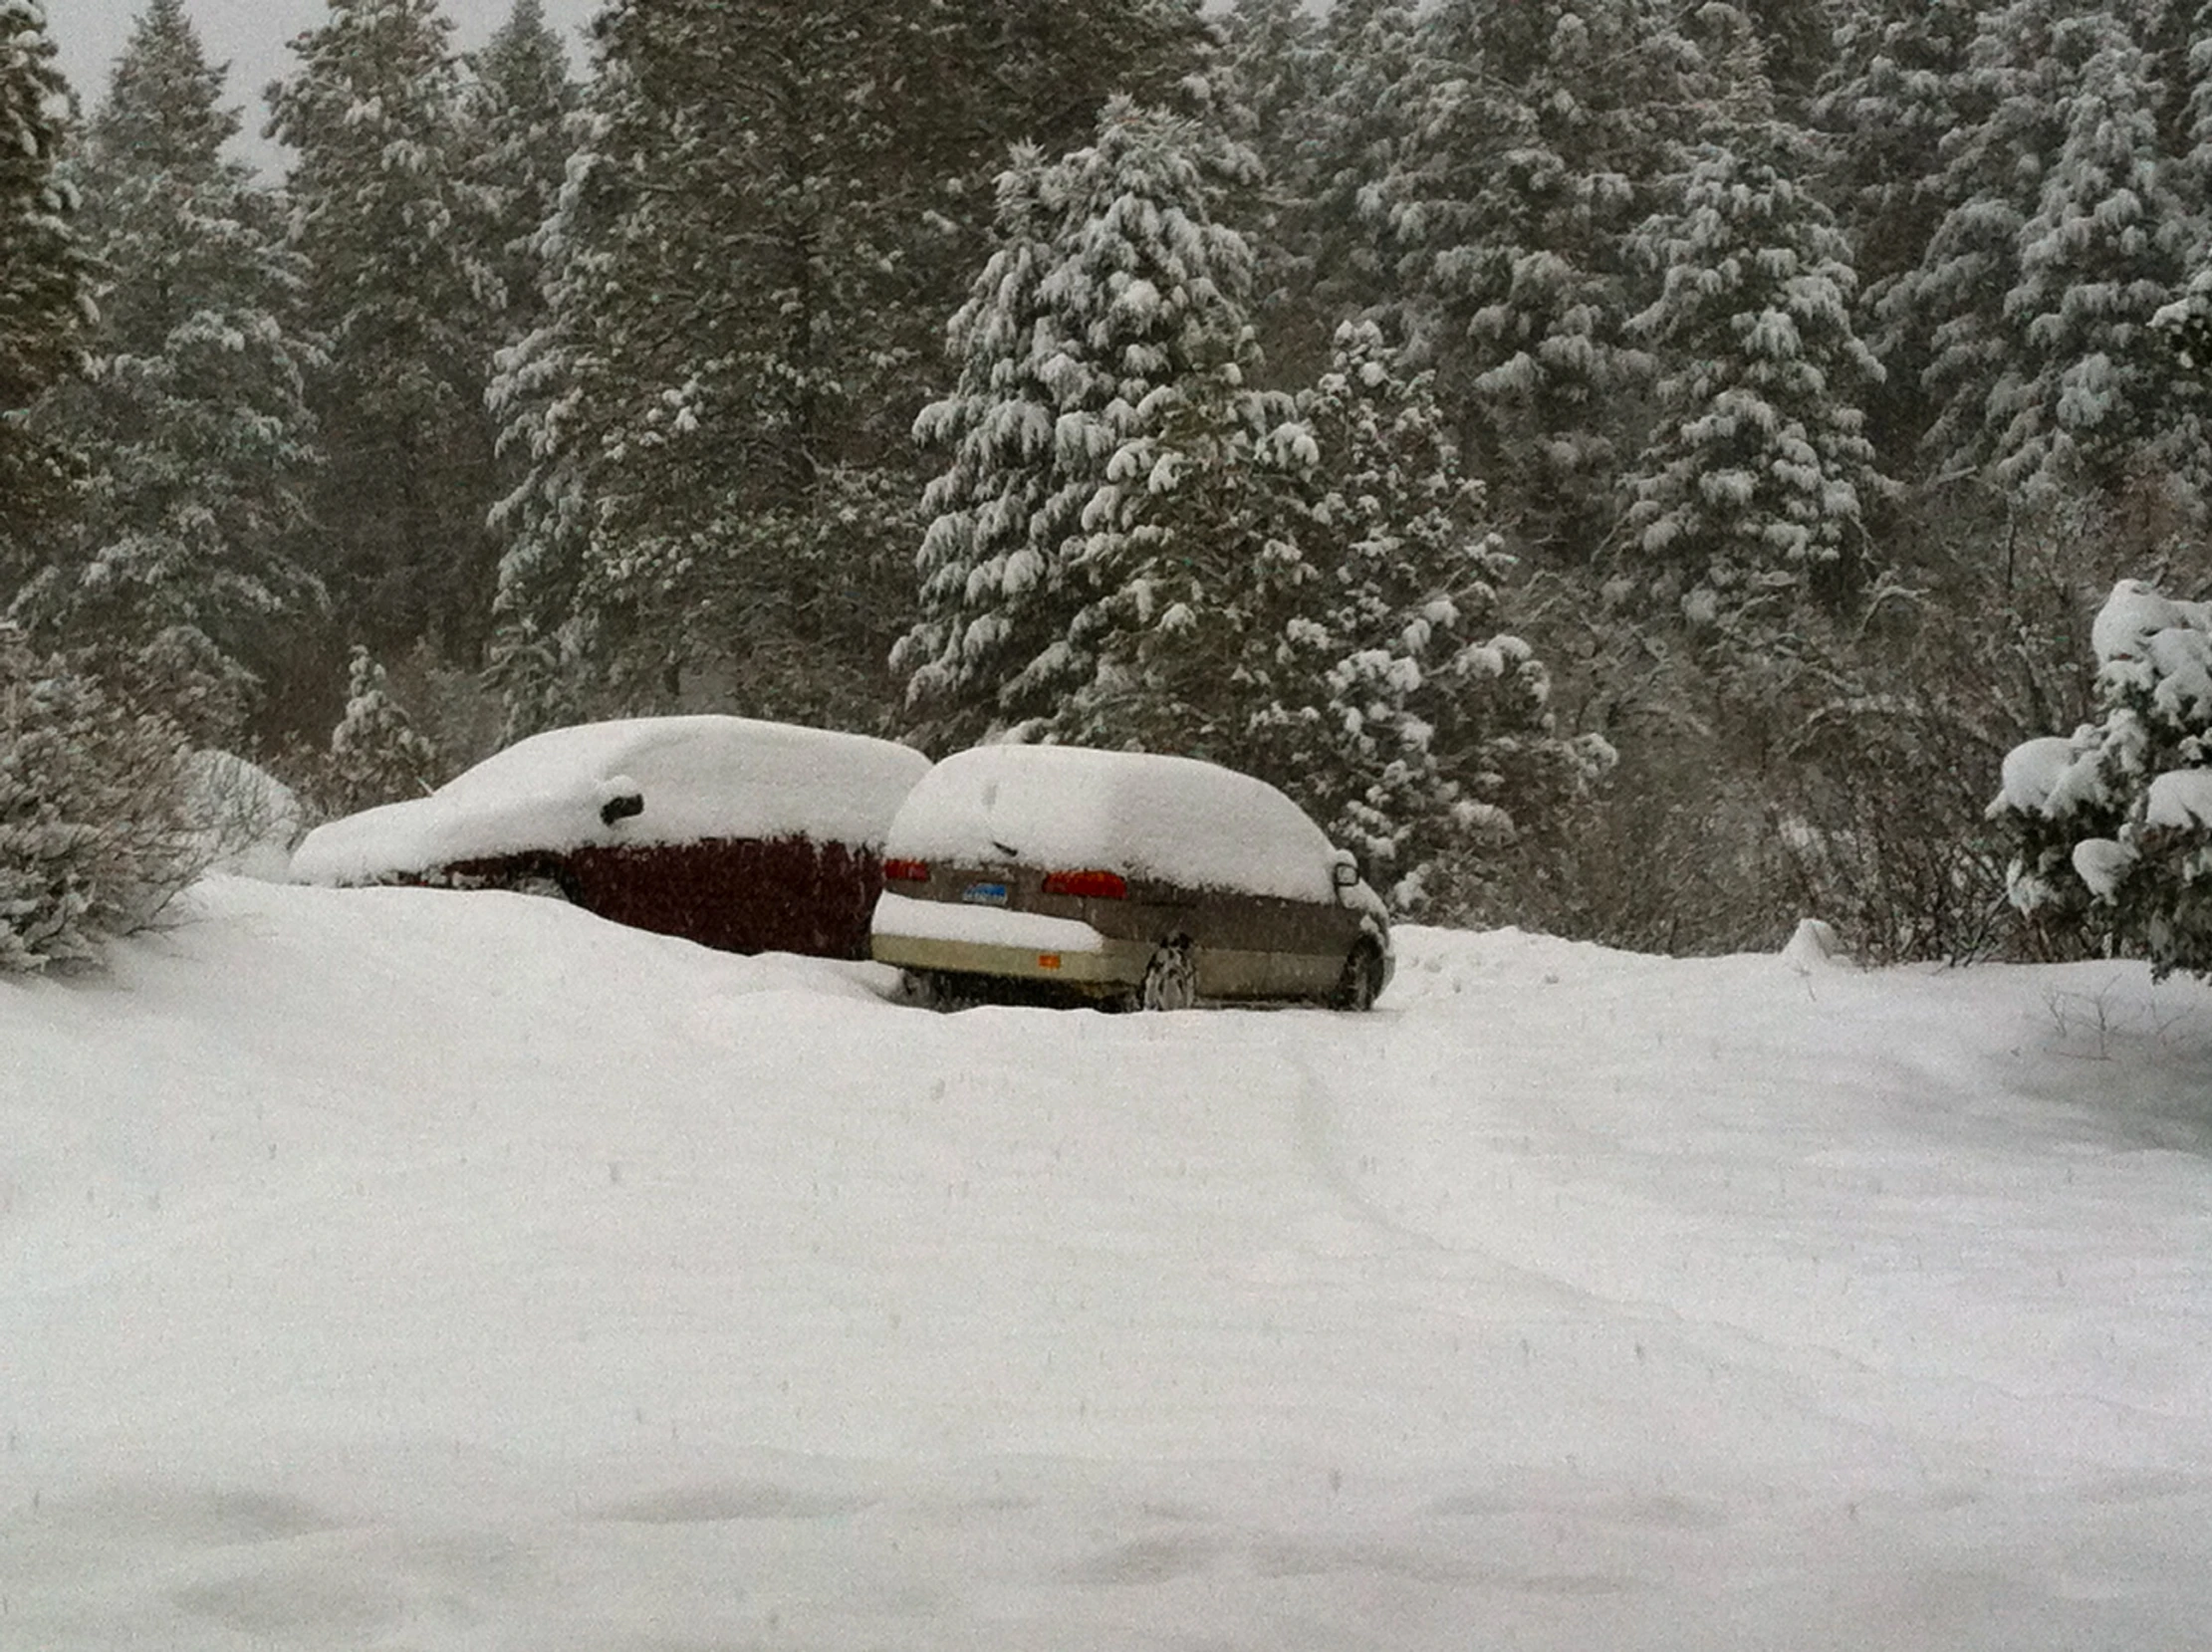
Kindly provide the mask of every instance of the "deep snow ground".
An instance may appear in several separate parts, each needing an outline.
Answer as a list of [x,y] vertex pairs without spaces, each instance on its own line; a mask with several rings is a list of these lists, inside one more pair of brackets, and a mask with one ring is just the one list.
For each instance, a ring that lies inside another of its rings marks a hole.
[[2153,1648],[2201,1645],[2212,1610],[2212,993],[2124,966],[1864,973],[1794,957],[1661,962],[1522,935],[1402,931],[1399,979],[1370,1018],[1296,1011],[1131,1018],[988,1008],[941,1017],[891,1003],[874,968],[714,955],[515,896],[281,888],[215,879],[177,929],[128,947],[107,980],[0,984],[0,1647],[733,1652],[740,1648]]

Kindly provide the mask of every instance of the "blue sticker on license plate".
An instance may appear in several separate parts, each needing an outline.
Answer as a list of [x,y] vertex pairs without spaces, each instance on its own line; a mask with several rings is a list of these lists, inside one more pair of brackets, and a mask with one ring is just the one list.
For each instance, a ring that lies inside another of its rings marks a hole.
[[1008,903],[1009,895],[1008,885],[1003,882],[978,882],[967,885],[961,892],[961,899],[968,903],[1004,906]]

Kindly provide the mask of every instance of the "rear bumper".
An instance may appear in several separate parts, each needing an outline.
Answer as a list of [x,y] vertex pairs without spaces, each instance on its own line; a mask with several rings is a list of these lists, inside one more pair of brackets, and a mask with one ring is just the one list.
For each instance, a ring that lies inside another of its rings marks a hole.
[[1059,985],[1079,991],[1100,992],[1133,987],[1142,982],[1153,949],[1142,943],[1111,940],[1078,920],[915,899],[886,892],[879,898],[872,921],[870,954],[876,961],[915,971],[958,973]]

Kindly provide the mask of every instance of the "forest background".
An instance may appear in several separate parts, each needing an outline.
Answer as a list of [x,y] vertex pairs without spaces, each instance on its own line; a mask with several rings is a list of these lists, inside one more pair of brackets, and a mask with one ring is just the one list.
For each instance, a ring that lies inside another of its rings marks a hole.
[[[2109,879],[2072,877],[2068,838],[2140,826],[2143,766],[2204,766],[2212,682],[2147,749],[2109,736],[2172,685],[2091,674],[2092,619],[2119,579],[2193,596],[2206,585],[2203,344],[2212,291],[2212,6],[2197,0],[1342,0],[1318,17],[1294,0],[608,0],[579,73],[535,0],[466,55],[433,0],[332,0],[264,102],[281,177],[235,158],[245,115],[178,0],[148,0],[106,87],[70,87],[33,0],[0,0],[0,631],[10,741],[0,763],[0,956],[48,962],[146,905],[121,868],[174,823],[144,779],[188,748],[247,754],[330,814],[422,790],[525,732],[591,716],[711,709],[902,736],[935,753],[988,737],[1074,740],[1210,756],[1281,784],[1361,855],[1401,912],[1684,952],[1773,945],[1816,913],[1865,958],[2055,956],[2129,944],[2197,968],[2172,911],[2125,913]],[[2110,783],[2054,834],[2037,790],[1988,816],[2008,751],[2066,729]],[[2212,636],[2200,604],[2167,603],[2169,629]]]

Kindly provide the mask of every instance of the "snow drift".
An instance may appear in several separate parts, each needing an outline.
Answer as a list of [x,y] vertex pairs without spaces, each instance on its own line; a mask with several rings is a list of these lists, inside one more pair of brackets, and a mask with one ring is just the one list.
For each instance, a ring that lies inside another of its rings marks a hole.
[[2122,1649],[2193,1643],[2212,1597],[2212,1017],[2201,989],[2126,966],[1868,973],[1778,958],[1661,962],[1522,935],[1401,930],[1399,977],[1372,1018],[1298,1011],[1117,1017],[995,1008],[944,1017],[897,1006],[875,966],[714,954],[516,895],[277,887],[213,879],[176,929],[125,948],[109,979],[0,985],[0,1643],[30,1647],[528,1649],[1343,1647]]

